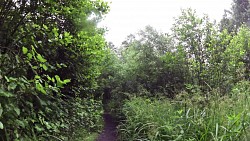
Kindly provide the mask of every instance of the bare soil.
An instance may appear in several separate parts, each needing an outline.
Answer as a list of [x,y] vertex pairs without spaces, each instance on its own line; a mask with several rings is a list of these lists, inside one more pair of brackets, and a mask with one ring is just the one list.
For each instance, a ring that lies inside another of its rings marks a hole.
[[103,115],[104,121],[104,128],[102,132],[99,136],[97,140],[98,141],[117,141],[117,128],[116,128],[118,124],[116,121],[110,114],[106,113]]

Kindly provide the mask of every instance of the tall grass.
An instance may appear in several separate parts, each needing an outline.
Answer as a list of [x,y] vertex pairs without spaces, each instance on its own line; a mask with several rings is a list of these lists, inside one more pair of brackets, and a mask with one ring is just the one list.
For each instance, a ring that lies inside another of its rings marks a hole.
[[128,141],[143,140],[157,141],[182,140],[189,141],[193,140],[204,141],[246,141],[250,140],[250,86],[249,82],[240,82],[233,88],[231,93],[223,96],[216,90],[212,90],[211,92],[204,94],[198,91],[194,93],[189,93],[183,92],[174,100],[159,99],[152,100],[145,98],[137,97],[139,98],[133,98],[125,103],[123,110],[124,115],[126,116],[126,120],[119,126],[120,140]]

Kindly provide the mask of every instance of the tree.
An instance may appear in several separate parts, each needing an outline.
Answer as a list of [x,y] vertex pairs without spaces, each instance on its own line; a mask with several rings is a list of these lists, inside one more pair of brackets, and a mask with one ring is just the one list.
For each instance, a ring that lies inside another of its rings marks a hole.
[[250,33],[249,28],[245,27],[241,27],[243,28],[240,28],[238,33],[232,38],[228,47],[225,51],[225,56],[224,56],[228,61],[228,65],[226,68],[227,71],[230,75],[227,76],[229,83],[233,83],[234,84],[240,81],[240,80],[249,79],[249,45]]
[[249,56],[248,41],[249,36],[247,27],[239,28],[237,33],[230,34],[226,29],[220,32],[209,20],[208,17],[198,18],[195,14],[195,12],[190,9],[183,11],[181,16],[177,18],[173,28],[173,34],[176,41],[177,49],[179,53],[183,54],[184,61],[187,67],[188,72],[185,76],[186,83],[194,85],[201,87],[203,91],[208,91],[212,88],[220,88],[224,94],[229,92],[234,84],[241,80],[245,79],[249,72],[248,65]]
[[[177,89],[177,85],[181,85],[183,81],[180,69],[177,68],[175,63],[178,63],[177,60],[170,60],[173,59],[177,59],[177,58],[174,52],[174,46],[172,38],[168,35],[159,32],[150,26],[146,26],[145,29],[140,31],[136,34],[128,36],[127,41],[123,42],[123,48],[121,58],[123,62],[123,69],[125,77],[127,82],[126,87],[127,91],[131,93],[139,93],[143,94],[143,90],[148,91],[148,96],[152,96],[158,93],[165,93],[163,94],[169,97],[172,97]],[[170,63],[174,63],[171,66]]]
[[223,18],[221,21],[221,30],[226,29],[230,32],[229,33],[233,32],[237,32],[237,31],[241,26],[241,25],[245,24],[249,25],[250,19],[249,14],[250,16],[250,8],[249,1],[247,0],[233,0],[233,2],[232,6],[231,11],[229,10],[225,10]]
[[186,79],[187,83],[191,83],[197,85],[203,85],[206,80],[206,76],[205,75],[209,64],[208,63],[211,55],[209,51],[211,47],[212,47],[210,42],[212,37],[215,33],[212,24],[207,16],[203,16],[202,18],[198,18],[196,15],[195,11],[191,10],[192,9],[182,10],[182,15],[176,19],[176,21],[172,30],[173,30],[173,35],[176,41],[178,51],[186,53],[183,57],[187,60],[185,60],[187,67],[189,70],[189,78]]

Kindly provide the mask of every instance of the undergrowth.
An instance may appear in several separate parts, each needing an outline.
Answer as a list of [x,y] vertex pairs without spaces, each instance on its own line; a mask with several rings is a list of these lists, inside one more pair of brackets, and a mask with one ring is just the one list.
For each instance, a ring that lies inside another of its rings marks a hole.
[[206,141],[244,141],[250,140],[250,83],[244,81],[237,84],[228,95],[223,95],[216,89],[205,94],[199,91],[193,91],[189,93],[183,92],[177,96],[174,100],[158,99],[151,99],[139,97],[128,100],[124,105],[123,110],[126,120],[119,125],[120,140],[148,140],[152,141],[181,140],[189,141],[193,140]]
[[[0,120],[4,127],[4,130],[0,130],[0,134],[6,136],[0,136],[0,141],[42,141],[46,140],[55,141],[76,141],[81,140],[88,141],[92,141],[96,138],[97,134],[102,128],[102,115],[103,111],[102,109],[101,102],[90,98],[88,99],[78,99],[80,98],[73,99],[63,100],[59,98],[57,99],[52,99],[48,100],[48,96],[45,97],[39,96],[36,101],[31,101],[27,98],[25,103],[19,103],[19,105],[10,104],[8,100],[0,104]],[[47,101],[43,100],[47,98]],[[36,111],[33,110],[35,107]],[[39,107],[36,105],[40,105]]]

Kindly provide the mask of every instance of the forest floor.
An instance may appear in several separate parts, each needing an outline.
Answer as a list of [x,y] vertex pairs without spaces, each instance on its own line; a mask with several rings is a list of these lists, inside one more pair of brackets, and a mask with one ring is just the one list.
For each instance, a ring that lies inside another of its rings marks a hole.
[[114,118],[109,114],[108,113],[104,113],[103,117],[104,119],[104,127],[102,132],[99,136],[97,140],[98,141],[117,141],[117,128],[116,128],[118,124]]

